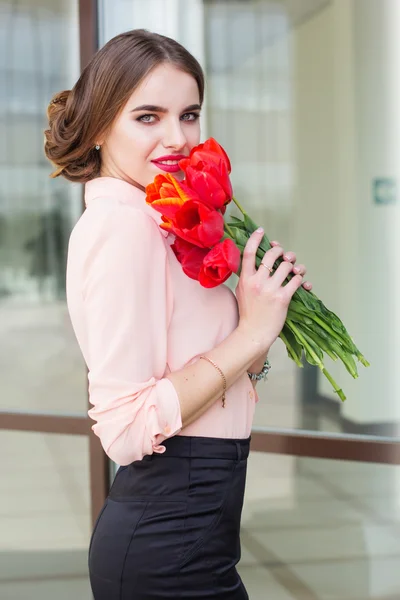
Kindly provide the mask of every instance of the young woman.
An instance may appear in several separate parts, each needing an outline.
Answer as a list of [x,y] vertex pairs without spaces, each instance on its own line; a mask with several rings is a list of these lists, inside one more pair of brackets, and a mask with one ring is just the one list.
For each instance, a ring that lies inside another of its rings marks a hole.
[[[90,416],[95,422],[93,428],[109,457],[121,466],[93,531],[89,553],[90,579],[95,600],[217,599],[241,600],[249,598],[235,567],[240,558],[239,532],[251,428],[256,399],[251,374],[261,373],[269,350],[282,329],[292,294],[303,284],[304,265],[295,266],[296,257],[276,243],[264,256],[262,268],[255,269],[255,256],[263,231],[254,232],[247,245],[236,296],[224,285],[207,290],[185,275],[170,246],[174,237],[159,229],[160,216],[145,200],[145,188],[158,173],[170,172],[182,179],[178,161],[200,142],[200,114],[205,83],[200,65],[188,51],[172,39],[143,30],[133,30],[113,38],[93,58],[72,90],[58,93],[49,104],[45,150],[58,174],[73,182],[85,183],[85,211],[71,233],[67,269],[67,301],[73,327],[89,371]],[[273,275],[270,269],[279,256],[286,258]],[[282,284],[293,270],[296,274],[286,286]]]

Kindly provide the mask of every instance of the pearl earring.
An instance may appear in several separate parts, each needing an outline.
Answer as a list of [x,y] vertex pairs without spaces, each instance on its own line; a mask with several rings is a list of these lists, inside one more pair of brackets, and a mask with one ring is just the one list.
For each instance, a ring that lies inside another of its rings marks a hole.
[[97,144],[95,147],[95,148],[97,151],[100,150],[100,145]]

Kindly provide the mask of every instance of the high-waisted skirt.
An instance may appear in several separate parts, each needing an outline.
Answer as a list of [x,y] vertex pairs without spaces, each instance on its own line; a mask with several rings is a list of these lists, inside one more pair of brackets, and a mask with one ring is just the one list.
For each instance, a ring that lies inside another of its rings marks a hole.
[[89,552],[89,566],[91,586],[95,600],[158,600],[167,599],[248,600],[248,595],[236,569],[241,554],[239,538],[250,438],[243,440],[200,437],[176,436],[165,441],[166,453],[147,456],[119,469],[105,504],[99,516],[92,535]]

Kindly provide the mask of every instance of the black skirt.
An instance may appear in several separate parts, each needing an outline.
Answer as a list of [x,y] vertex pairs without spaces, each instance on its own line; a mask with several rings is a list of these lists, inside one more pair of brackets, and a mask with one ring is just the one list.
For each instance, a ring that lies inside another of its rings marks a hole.
[[167,599],[248,600],[248,596],[236,569],[241,554],[239,537],[250,439],[240,440],[199,437],[176,436],[165,441],[166,450],[165,454],[154,454],[119,469],[107,499],[93,531],[89,552],[90,581],[95,600],[156,600]]

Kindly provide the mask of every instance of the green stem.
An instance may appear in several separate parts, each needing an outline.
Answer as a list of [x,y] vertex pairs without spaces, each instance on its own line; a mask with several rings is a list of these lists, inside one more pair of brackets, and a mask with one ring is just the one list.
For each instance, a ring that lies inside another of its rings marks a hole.
[[281,338],[285,345],[289,353],[294,361],[298,367],[303,368],[303,365],[299,360],[295,352],[292,348],[288,340],[282,331],[279,336]]
[[224,223],[224,227],[227,233],[228,233],[232,240],[236,239],[235,238],[234,235],[232,231],[227,223]]
[[295,334],[298,338],[298,340],[299,340],[305,349],[306,347],[308,351],[318,365],[321,371],[322,369],[323,371],[323,363],[315,353],[314,351],[307,342],[307,341],[296,326],[292,320],[288,319],[287,318],[286,323]]
[[323,363],[308,344],[297,327],[296,327],[292,321],[288,320],[286,323],[289,325],[292,330],[298,337],[303,346],[306,348],[313,358],[324,375],[328,380],[331,384],[334,390],[339,396],[343,402],[346,398],[346,397],[333,378],[330,374],[326,369]]
[[312,313],[308,316],[317,323],[331,335],[335,339],[341,343],[349,352],[354,353],[355,348],[350,346],[347,340],[342,336],[341,336],[335,331],[322,319],[315,313]]
[[247,214],[246,213],[242,206],[240,204],[235,197],[232,197],[232,199],[235,204],[243,215]]

